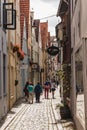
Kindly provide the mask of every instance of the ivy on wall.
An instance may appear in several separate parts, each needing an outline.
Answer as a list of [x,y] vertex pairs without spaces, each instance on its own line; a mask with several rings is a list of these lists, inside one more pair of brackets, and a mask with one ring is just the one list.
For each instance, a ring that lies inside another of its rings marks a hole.
[[63,86],[60,87],[63,87],[63,96],[66,103],[66,98],[69,97],[70,97],[70,92],[71,86],[70,88],[71,75],[71,71],[70,67],[69,67],[65,64],[63,64],[63,70],[59,70],[57,71],[57,75],[60,81],[62,80],[63,82]]

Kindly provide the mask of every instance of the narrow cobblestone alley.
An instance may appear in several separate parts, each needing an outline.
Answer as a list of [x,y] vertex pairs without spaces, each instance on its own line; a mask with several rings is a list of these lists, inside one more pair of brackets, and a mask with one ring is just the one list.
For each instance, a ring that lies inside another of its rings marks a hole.
[[[60,116],[61,115],[57,113],[55,108],[56,106],[60,101],[59,91],[57,88],[55,95],[55,99],[52,99],[51,96],[51,92],[49,95],[49,99],[44,99],[43,94],[41,97],[41,102],[39,103],[35,103],[35,100],[33,104],[30,104],[24,101],[24,99],[22,99],[18,101],[7,115],[5,118],[4,117],[0,123],[0,130],[77,130],[73,128],[75,127],[68,126],[70,127],[64,127],[65,124],[63,123],[62,125]],[[57,121],[59,121],[60,119],[60,122]],[[68,124],[69,126],[69,121]]]
[[[21,106],[19,106],[19,109],[16,105],[11,111],[10,114],[8,114],[7,118],[4,123],[0,129],[1,130],[58,130],[57,127],[53,112],[51,105],[51,98],[47,99],[49,100],[43,98],[43,97],[42,95],[41,102],[42,103],[27,104],[29,103],[22,102]],[[12,116],[13,114],[15,116]],[[18,109],[20,110],[15,110]],[[15,113],[16,111],[16,115]],[[11,114],[12,112],[12,115]]]

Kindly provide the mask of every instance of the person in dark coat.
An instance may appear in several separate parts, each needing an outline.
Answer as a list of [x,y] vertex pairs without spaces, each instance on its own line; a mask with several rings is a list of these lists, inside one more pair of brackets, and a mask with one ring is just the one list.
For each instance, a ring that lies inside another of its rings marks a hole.
[[54,81],[53,83],[52,81],[51,86],[52,97],[54,100],[55,89],[56,91],[56,85]]
[[27,86],[28,88],[29,82],[27,81],[23,90],[23,91],[25,94],[25,100],[28,101],[29,94],[28,91]]
[[40,96],[42,92],[42,87],[38,81],[37,84],[35,86],[34,90],[36,101],[36,103],[39,103],[40,101]]

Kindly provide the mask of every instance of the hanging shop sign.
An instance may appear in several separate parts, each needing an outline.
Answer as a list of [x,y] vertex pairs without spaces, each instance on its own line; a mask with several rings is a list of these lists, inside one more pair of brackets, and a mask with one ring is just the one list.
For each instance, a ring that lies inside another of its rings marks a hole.
[[47,52],[49,55],[56,56],[59,52],[59,48],[53,45],[51,46],[48,48],[47,47]]

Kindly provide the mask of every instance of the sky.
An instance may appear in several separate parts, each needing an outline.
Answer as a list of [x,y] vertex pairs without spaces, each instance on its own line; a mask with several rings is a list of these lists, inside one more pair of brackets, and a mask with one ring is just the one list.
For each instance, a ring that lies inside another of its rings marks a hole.
[[60,22],[60,18],[58,17],[56,17],[57,12],[59,3],[60,0],[30,0],[30,9],[34,11],[34,19],[40,19],[41,22],[44,22],[48,20],[48,31],[49,31],[51,36],[55,36],[55,26]]

